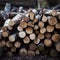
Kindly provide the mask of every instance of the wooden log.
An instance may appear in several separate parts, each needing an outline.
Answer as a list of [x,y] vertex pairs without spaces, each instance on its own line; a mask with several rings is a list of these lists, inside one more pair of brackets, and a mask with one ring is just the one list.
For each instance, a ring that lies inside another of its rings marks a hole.
[[19,26],[17,28],[18,31],[23,31],[23,28]]
[[36,25],[34,26],[34,30],[36,30],[40,28],[38,27],[40,26]]
[[36,15],[38,13],[36,9],[32,9],[32,12]]
[[42,33],[38,34],[38,38],[40,39],[44,39],[45,38],[44,34],[40,34]]
[[20,48],[21,47],[21,43],[17,41],[14,43],[14,45],[16,48]]
[[45,51],[44,50],[44,45],[45,44],[41,43],[37,46],[37,49],[41,52]]
[[28,50],[28,56],[32,57],[35,56],[35,52],[31,50]]
[[26,28],[27,27],[27,23],[25,21],[21,21],[19,25],[21,28]]
[[42,20],[43,22],[47,22],[47,17],[44,15],[43,14]]
[[49,19],[48,17],[48,22],[50,25],[54,25],[57,24],[57,20],[56,17],[50,17]]
[[29,45],[30,50],[35,50],[37,48],[36,44],[32,43],[31,45],[30,43],[30,47]]
[[39,55],[40,54],[39,50],[36,50],[35,53],[37,55]]
[[8,28],[7,26],[8,30],[12,30],[13,28],[13,26],[8,26]]
[[40,29],[40,33],[42,34],[46,32],[46,28],[44,27]]
[[51,49],[50,54],[51,57],[57,57],[58,53],[55,49]]
[[22,16],[26,14],[27,13],[19,13],[14,17],[11,19],[14,21],[21,20]]
[[37,38],[33,41],[35,44],[39,44],[40,43],[40,39],[38,38]]
[[6,44],[6,43],[3,39],[0,43],[3,48]]
[[52,38],[53,42],[58,42],[60,39],[60,35],[59,34],[56,34],[52,35]]
[[39,31],[37,30],[35,30],[35,34],[39,34]]
[[33,27],[34,27],[32,20],[31,22],[30,20],[27,24],[28,26]]
[[26,44],[30,43],[30,40],[28,36],[26,36],[23,40],[24,43]]
[[60,23],[58,23],[55,25],[56,29],[60,29]]
[[2,34],[3,37],[8,37],[9,33],[7,31],[3,31]]
[[33,24],[37,23],[38,21],[39,20],[35,18],[33,21]]
[[12,19],[7,19],[4,24],[3,27],[8,26],[9,26],[9,21]]
[[60,52],[60,42],[56,44],[56,49],[59,53]]
[[58,19],[60,19],[60,13],[58,16]]
[[5,26],[4,28],[4,25],[1,29],[4,31],[7,31],[7,27]]
[[26,33],[29,34],[33,33],[33,29],[31,27],[27,27],[26,29]]
[[51,35],[50,33],[46,33],[45,35],[48,39],[49,37],[50,39]]
[[29,35],[30,39],[33,40],[36,38],[36,35],[33,33]]
[[16,39],[16,34],[12,34],[14,35],[11,35],[8,37],[10,42],[14,42]]
[[16,52],[16,48],[14,47],[12,47],[11,50],[11,52]]
[[44,45],[47,47],[51,47],[52,45],[52,40],[50,39],[45,39],[44,41]]
[[29,14],[31,20],[33,20],[35,15],[33,14],[35,13],[31,12]]
[[9,48],[13,46],[13,44],[9,41],[7,41],[6,44],[7,47]]
[[22,20],[26,21],[24,22],[29,22],[29,15],[27,16],[28,15],[24,16]]
[[7,54],[8,57],[12,57],[13,55],[14,54],[10,51],[8,51]]
[[57,11],[56,10],[52,10],[51,14],[52,16],[56,16],[57,15]]
[[20,49],[19,54],[22,56],[26,56],[27,54],[27,50],[25,48],[21,48],[23,49]]
[[41,21],[40,20],[38,24],[40,28],[44,27],[44,23]]
[[60,12],[56,10],[54,10],[44,9],[44,11],[45,13],[43,14],[55,16],[60,14]]
[[23,31],[20,31],[22,32],[18,32],[20,33],[18,34],[20,38],[24,38],[26,35],[27,34]]
[[15,22],[16,21],[10,20],[9,22],[9,26],[14,26]]
[[53,32],[54,30],[54,26],[50,25],[49,24],[46,28],[47,32]]

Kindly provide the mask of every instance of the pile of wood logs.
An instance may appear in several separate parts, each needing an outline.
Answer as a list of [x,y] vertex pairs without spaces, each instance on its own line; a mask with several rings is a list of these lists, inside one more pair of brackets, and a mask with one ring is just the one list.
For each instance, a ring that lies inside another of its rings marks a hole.
[[54,57],[58,56],[60,52],[60,12],[59,12],[55,10],[49,10],[47,11],[44,9],[41,14],[41,11],[34,9],[29,9],[24,13],[19,13],[11,19],[7,19],[4,24],[0,29],[0,56],[4,55],[5,57],[5,55],[10,56],[17,55],[24,56],[28,56],[26,55],[31,56],[42,55],[40,54],[44,55],[48,55]]

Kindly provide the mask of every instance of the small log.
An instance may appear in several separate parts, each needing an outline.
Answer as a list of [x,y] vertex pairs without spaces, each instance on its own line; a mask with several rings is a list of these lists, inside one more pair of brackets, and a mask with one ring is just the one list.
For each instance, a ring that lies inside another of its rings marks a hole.
[[33,40],[36,38],[36,35],[33,33],[29,35],[30,39]]
[[51,14],[52,16],[56,16],[57,15],[57,11],[56,10],[52,10]]
[[40,43],[37,48],[41,53],[44,49],[44,44],[42,43]]
[[12,30],[13,28],[13,26],[8,26],[8,28],[7,26],[8,30]]
[[25,13],[19,13],[14,17],[11,19],[14,21],[21,20],[22,16],[26,14],[27,13],[23,14]]
[[38,38],[40,39],[44,39],[45,38],[44,34],[38,34]]
[[50,54],[51,57],[57,57],[58,53],[55,49],[51,49]]
[[20,48],[21,47],[21,43],[17,41],[14,43],[14,45],[16,48]]
[[56,29],[60,29],[60,23],[58,23],[55,25]]
[[53,32],[54,30],[54,26],[50,25],[49,24],[46,28],[47,32]]
[[9,36],[9,40],[10,42],[14,42],[16,38],[16,34],[11,35]]
[[7,31],[3,31],[2,34],[3,37],[8,37],[9,33]]
[[40,20],[38,24],[40,28],[44,27],[44,23],[41,21]]
[[10,20],[9,22],[9,26],[14,26],[15,22],[16,21]]
[[37,23],[38,21],[39,20],[35,18],[33,21],[33,24]]
[[30,12],[29,15],[31,20],[34,20],[34,16],[35,16],[33,12]]
[[37,30],[35,30],[35,34],[39,34],[39,31]]
[[26,36],[23,40],[23,41],[25,44],[30,43],[30,40],[28,36]]
[[31,45],[30,43],[30,47],[29,45],[30,50],[35,50],[37,48],[36,44],[32,43]]
[[35,56],[35,52],[31,50],[28,50],[28,56],[32,57]]
[[40,43],[40,39],[38,38],[37,38],[33,41],[35,44],[39,44]]
[[29,17],[28,16],[24,16],[22,20],[26,21],[24,22],[29,22]]
[[40,33],[42,34],[46,32],[46,28],[44,27],[40,29]]
[[25,48],[21,48],[23,49],[20,49],[19,54],[22,56],[26,56],[27,54],[27,50]]
[[32,20],[31,22],[30,20],[27,24],[28,26],[33,27],[34,27]]
[[32,12],[36,15],[38,13],[36,9],[32,9]]
[[20,38],[24,38],[26,35],[27,34],[23,31],[20,31],[22,32],[18,32],[20,33],[18,34]]
[[59,53],[60,52],[60,42],[56,44],[56,49]]
[[53,36],[52,34],[52,39],[54,42],[58,42],[60,39],[60,35],[58,34],[54,34]]
[[46,33],[45,35],[48,39],[49,37],[50,39],[51,35],[50,33]]
[[50,17],[49,19],[48,17],[48,22],[50,25],[54,25],[57,24],[57,19],[54,17]]
[[33,33],[33,29],[31,27],[27,27],[26,29],[26,33],[29,34]]
[[12,57],[13,55],[14,54],[10,51],[8,51],[7,54],[7,56]]
[[60,19],[60,13],[58,16],[58,19]]
[[16,52],[16,48],[14,47],[12,47],[11,50],[11,52]]
[[50,39],[45,39],[44,41],[44,45],[47,47],[51,47],[52,45],[52,40]]
[[23,28],[19,26],[17,28],[18,31],[23,31]]
[[9,41],[7,41],[6,44],[7,47],[9,48],[13,46],[13,44]]
[[19,25],[21,28],[26,28],[27,26],[27,22],[23,21],[21,21]]
[[5,26],[4,28],[4,25],[1,29],[4,31],[7,31],[7,27]]
[[1,44],[2,47],[6,45],[6,43],[3,39],[0,44]]
[[47,22],[47,17],[44,15],[43,14],[42,20],[43,22]]
[[3,27],[8,26],[9,26],[9,21],[12,19],[7,19],[4,24]]
[[37,55],[39,55],[40,54],[39,50],[36,50],[35,53]]
[[36,30],[40,28],[38,27],[40,26],[36,25],[34,26],[34,30]]

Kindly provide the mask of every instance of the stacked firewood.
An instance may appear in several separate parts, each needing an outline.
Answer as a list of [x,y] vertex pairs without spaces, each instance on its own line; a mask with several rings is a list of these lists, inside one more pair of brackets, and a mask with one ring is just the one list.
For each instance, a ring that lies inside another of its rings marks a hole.
[[44,10],[42,12],[35,9],[29,9],[25,11],[27,12],[25,13],[21,13],[21,14],[19,13],[11,19],[7,19],[2,27],[0,31],[0,56],[4,55],[11,56],[16,55],[25,56],[29,55],[27,56],[31,56],[42,55],[40,54],[44,55],[48,55],[54,57],[58,56],[60,52],[60,12],[56,11],[57,10],[52,10],[48,11]]

